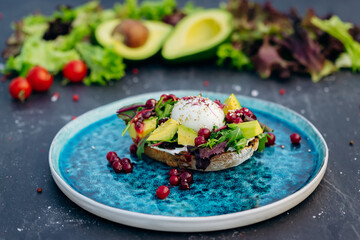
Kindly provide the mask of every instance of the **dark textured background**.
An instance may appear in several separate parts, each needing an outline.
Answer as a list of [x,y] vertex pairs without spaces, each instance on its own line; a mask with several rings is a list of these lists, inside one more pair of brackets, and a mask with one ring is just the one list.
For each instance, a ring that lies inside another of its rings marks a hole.
[[[206,65],[168,67],[157,60],[138,66],[140,72],[136,77],[130,72],[122,80],[108,87],[62,86],[58,80],[47,94],[33,94],[25,104],[13,101],[8,93],[8,81],[0,84],[0,239],[95,239],[104,238],[133,239],[283,239],[360,239],[360,119],[360,76],[344,71],[329,77],[314,85],[309,78],[296,76],[287,81],[282,82],[275,79],[262,80],[253,73],[241,73]],[[97,217],[83,210],[69,200],[56,186],[51,176],[48,164],[48,152],[51,141],[58,130],[72,118],[94,108],[128,96],[147,92],[173,89],[192,89],[241,94],[250,96],[257,91],[259,98],[282,104],[302,114],[312,122],[324,136],[328,144],[330,152],[328,169],[322,182],[312,195],[296,207],[279,216],[263,222],[249,226],[230,230],[206,233],[172,233],[148,231],[117,224]],[[34,0],[0,0],[0,7],[3,17],[0,21],[0,40],[2,44],[11,33],[10,23],[38,10],[49,15],[59,3],[77,5],[84,2],[79,0],[48,1]],[[342,19],[360,24],[360,0],[325,0],[317,1],[311,0],[295,1],[277,0],[272,2],[279,9],[286,10],[293,6],[303,15],[307,7],[312,7],[321,15],[331,12],[339,15]],[[200,0],[194,2],[205,7],[217,6],[219,2]],[[60,92],[60,99],[56,102],[51,102],[50,98],[54,92]],[[80,102],[73,102],[71,96],[76,93],[80,95]],[[103,1],[103,6],[112,7],[113,1]],[[279,95],[279,88],[285,88],[287,93],[283,96]],[[42,186],[43,191],[40,195],[35,190]],[[208,88],[202,84],[205,80],[210,82]],[[349,146],[350,139],[355,142],[354,146]]]

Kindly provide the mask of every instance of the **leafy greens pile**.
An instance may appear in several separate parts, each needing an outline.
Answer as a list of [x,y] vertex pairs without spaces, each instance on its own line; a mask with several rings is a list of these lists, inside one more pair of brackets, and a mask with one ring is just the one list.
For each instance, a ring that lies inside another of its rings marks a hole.
[[315,83],[325,76],[337,71],[341,68],[352,68],[353,71],[360,71],[360,61],[360,29],[352,24],[343,22],[336,16],[328,16],[321,20],[312,9],[309,9],[304,18],[301,18],[293,8],[288,15],[278,11],[268,2],[264,4],[255,3],[244,0],[230,0],[225,8],[233,15],[234,21],[234,30],[231,37],[231,43],[226,43],[220,46],[217,51],[218,61],[218,65],[228,65],[238,70],[255,69],[261,77],[266,78],[272,75],[282,78],[288,78],[292,73],[309,74]]
[[16,73],[21,76],[26,76],[28,72],[33,66],[38,65],[43,67],[53,74],[59,73],[67,62],[73,60],[82,59],[86,64],[90,71],[90,75],[83,80],[86,85],[95,84],[105,85],[111,80],[120,80],[125,74],[125,65],[121,57],[112,48],[103,48],[96,43],[93,36],[96,28],[99,24],[105,21],[116,18],[128,18],[141,19],[160,20],[165,16],[171,15],[174,11],[176,7],[176,0],[148,1],[143,1],[140,6],[136,0],[127,0],[122,4],[115,4],[114,8],[104,10],[100,5],[98,1],[92,1],[80,6],[76,8],[72,8],[68,6],[59,6],[57,10],[51,16],[47,16],[40,14],[30,15],[13,24],[14,33],[7,41],[7,46],[2,53],[3,57],[7,60],[3,74],[9,74]]
[[[302,74],[309,74],[314,83],[342,68],[350,68],[355,72],[360,71],[360,28],[350,23],[344,23],[336,16],[328,16],[320,19],[311,8],[302,19],[293,8],[289,13],[284,13],[277,10],[268,2],[264,4],[254,3],[247,0],[231,0],[223,7],[233,15],[233,30],[230,41],[224,43],[217,48],[217,66],[229,66],[238,70],[255,70],[263,79],[274,75],[283,78],[289,78],[293,73]],[[43,67],[53,74],[57,74],[68,61],[82,59],[88,66],[90,74],[83,82],[88,85],[93,84],[105,85],[111,80],[118,80],[125,75],[125,65],[121,57],[113,49],[99,46],[94,39],[94,31],[102,22],[116,18],[127,19],[141,19],[161,21],[175,26],[184,17],[202,9],[189,2],[181,9],[177,7],[177,0],[145,0],[139,4],[137,0],[125,0],[123,4],[117,3],[110,9],[103,9],[97,1],[92,1],[78,7],[61,6],[50,16],[38,14],[28,16],[13,24],[14,33],[7,41],[7,46],[2,55],[7,60],[3,74],[15,73],[24,77],[33,66],[38,65]]]

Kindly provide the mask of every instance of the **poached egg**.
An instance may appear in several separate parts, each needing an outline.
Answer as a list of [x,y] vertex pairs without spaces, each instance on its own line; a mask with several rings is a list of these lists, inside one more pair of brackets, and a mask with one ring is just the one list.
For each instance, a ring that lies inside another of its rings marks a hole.
[[174,106],[172,111],[171,118],[179,122],[184,126],[192,129],[197,132],[202,128],[208,128],[210,131],[215,126],[219,128],[225,125],[224,121],[225,115],[221,107],[216,103],[212,101],[208,98],[204,98],[200,96],[190,96],[181,98]]

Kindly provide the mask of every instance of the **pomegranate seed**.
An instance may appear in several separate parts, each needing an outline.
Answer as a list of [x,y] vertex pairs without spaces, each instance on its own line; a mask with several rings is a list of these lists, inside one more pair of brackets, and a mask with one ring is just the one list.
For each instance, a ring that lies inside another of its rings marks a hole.
[[142,122],[141,121],[137,121],[135,124],[135,130],[138,132],[142,132],[144,126]]
[[72,98],[74,100],[72,101],[76,101],[75,102],[79,100],[79,95],[78,94],[74,94]]
[[286,92],[287,91],[283,88],[279,90],[279,94],[282,95],[284,95]]
[[174,94],[171,94],[167,96],[172,99],[174,101],[178,101],[178,99]]
[[238,123],[242,123],[243,121],[244,120],[240,117],[239,117],[235,119],[233,123],[238,124]]
[[270,136],[267,136],[267,139],[266,146],[270,146],[275,144],[276,137],[275,136],[273,133],[266,133]]
[[207,142],[204,136],[199,136],[195,138],[195,146],[200,146],[198,145],[205,144]]
[[112,167],[115,172],[115,173],[119,173],[123,170],[123,166],[121,162],[119,161],[115,161],[112,163]]
[[112,151],[109,151],[106,156],[107,160],[110,161],[110,160],[113,156],[117,156],[116,152]]
[[121,159],[117,156],[112,156],[109,161],[110,165],[111,164],[116,161],[120,161]]
[[180,180],[179,176],[173,175],[171,176],[169,181],[171,185],[175,186],[179,185],[180,181]]
[[290,135],[290,139],[293,144],[299,144],[301,141],[301,136],[299,135],[300,134],[294,133]]
[[136,154],[137,150],[137,146],[134,144],[132,144],[129,149],[131,154]]
[[130,163],[131,165],[131,162],[129,158],[123,158],[120,160],[123,165],[126,163]]
[[179,188],[182,190],[187,190],[190,188],[190,184],[186,181],[187,180],[181,179]]
[[151,109],[155,108],[157,101],[154,99],[148,99],[145,104],[145,106],[147,109]]
[[191,153],[186,153],[185,156],[186,161],[189,162],[190,162],[192,157],[191,158]]
[[234,123],[236,120],[237,119],[239,118],[235,112],[228,112],[225,117],[226,122],[230,123]]
[[257,118],[254,113],[247,108],[246,107],[242,107],[238,112],[241,114],[243,114],[255,120],[257,120]]
[[129,173],[133,172],[133,165],[129,162],[124,162],[123,165],[123,170],[125,173]]
[[174,168],[169,171],[169,176],[178,175],[179,175],[179,171],[176,169]]
[[185,180],[189,183],[193,183],[193,175],[192,173],[188,171],[184,171],[180,176],[181,180]]
[[159,199],[163,199],[167,198],[170,192],[170,190],[167,186],[163,185],[159,187],[158,188],[156,191],[156,195]]
[[158,121],[159,126],[160,125],[166,122],[169,118],[165,117],[167,118],[163,118]]
[[204,136],[206,140],[207,139],[210,137],[211,133],[211,131],[207,128],[202,128],[198,131],[198,135],[200,136]]
[[161,98],[163,98],[163,101],[166,101],[170,99],[169,95],[165,94],[163,94],[162,93]]
[[204,87],[208,87],[209,85],[209,81],[205,81],[207,80],[203,81],[203,83]]
[[146,111],[142,113],[142,117],[143,119],[147,119],[151,117],[152,116],[152,112],[150,111]]
[[137,68],[133,68],[132,71],[133,74],[136,75],[140,72],[139,71]]

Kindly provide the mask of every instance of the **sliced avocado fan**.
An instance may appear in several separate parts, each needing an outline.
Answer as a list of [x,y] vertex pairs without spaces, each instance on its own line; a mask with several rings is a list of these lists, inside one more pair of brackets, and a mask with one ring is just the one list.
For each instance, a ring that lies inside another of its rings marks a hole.
[[232,21],[232,17],[230,13],[224,10],[216,9],[211,9],[207,10],[203,10],[187,16],[179,22],[164,44],[162,51],[163,58],[169,61],[189,61],[210,58],[215,55],[218,46],[229,39],[231,33],[233,28]]
[[99,44],[105,47],[113,47],[116,52],[125,59],[132,60],[143,60],[148,58],[154,55],[159,51],[172,29],[172,26],[161,22],[155,21],[141,21],[144,26],[148,29],[149,35],[146,41],[142,46],[136,47],[130,47],[126,45],[118,39],[114,38],[112,34],[115,28],[121,23],[121,19],[114,19],[103,23],[98,26],[95,32],[95,37]]

